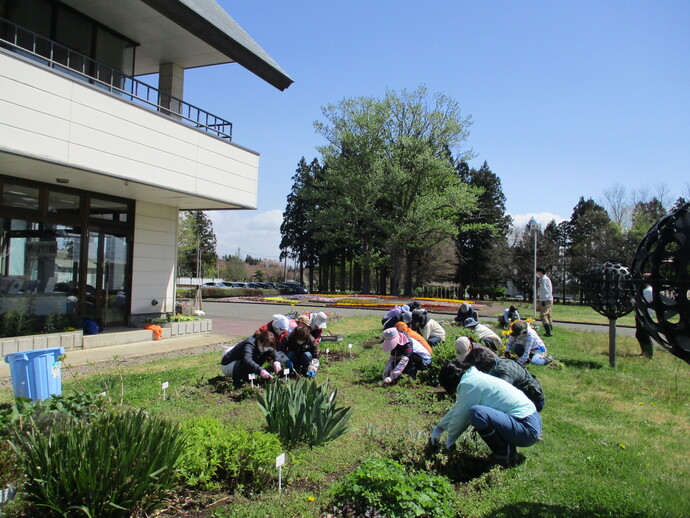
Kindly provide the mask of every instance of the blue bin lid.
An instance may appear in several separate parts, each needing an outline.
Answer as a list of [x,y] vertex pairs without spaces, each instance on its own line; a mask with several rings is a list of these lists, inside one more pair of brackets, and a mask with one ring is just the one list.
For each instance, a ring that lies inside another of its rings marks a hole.
[[12,353],[5,355],[5,362],[8,363],[25,360],[27,361],[35,358],[49,355],[53,355],[56,357],[61,356],[64,352],[64,347],[57,347],[55,348],[51,348],[39,349],[15,353]]

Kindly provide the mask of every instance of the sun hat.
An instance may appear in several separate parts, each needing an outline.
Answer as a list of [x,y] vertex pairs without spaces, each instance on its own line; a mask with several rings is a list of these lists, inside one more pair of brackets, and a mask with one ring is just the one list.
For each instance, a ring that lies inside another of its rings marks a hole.
[[327,327],[327,315],[323,312],[320,312],[311,314],[311,328],[319,328],[323,329]]
[[464,302],[460,306],[460,312],[465,313],[466,313],[470,310],[470,306],[469,304]]
[[399,333],[396,328],[392,327],[387,329],[383,331],[384,341],[382,346],[382,350],[388,352],[392,351],[396,346],[402,344],[406,343],[406,337],[403,333]]
[[456,339],[455,345],[456,356],[459,361],[464,361],[467,356],[471,350],[471,343],[469,337],[462,336]]
[[466,327],[473,327],[479,324],[479,322],[473,318],[472,317],[466,318],[463,323],[463,326]]
[[289,319],[283,315],[278,314],[273,316],[273,320],[272,322],[275,332],[280,332],[285,331],[289,329]]
[[529,327],[527,322],[523,320],[518,320],[514,322],[513,323],[511,329],[511,334],[515,336],[518,336],[523,333],[527,332],[528,328]]
[[297,321],[302,323],[308,326],[312,325],[311,324],[310,316],[307,314],[302,314],[304,315],[300,315],[297,319]]
[[404,311],[402,314],[402,321],[406,323],[410,323],[412,320],[412,312],[408,311]]

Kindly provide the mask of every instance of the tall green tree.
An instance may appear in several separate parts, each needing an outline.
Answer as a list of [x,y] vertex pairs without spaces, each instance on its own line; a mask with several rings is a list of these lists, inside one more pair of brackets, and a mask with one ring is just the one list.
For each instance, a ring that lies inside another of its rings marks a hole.
[[202,211],[182,211],[179,216],[178,233],[178,275],[183,276],[202,277],[216,275],[217,269],[216,238],[210,218]]
[[493,173],[485,161],[479,170],[470,167],[463,161],[456,166],[457,175],[463,182],[480,189],[476,204],[458,214],[459,235],[457,241],[457,248],[460,260],[457,276],[458,281],[465,286],[471,286],[478,291],[480,296],[496,291],[510,269],[507,236],[513,219],[505,211],[505,196],[502,190],[500,178]]
[[[412,92],[387,92],[384,100],[365,97],[348,99],[322,109],[327,122],[315,122],[315,128],[327,139],[327,144],[319,148],[328,171],[317,185],[321,190],[330,194],[321,206],[314,224],[319,228],[317,235],[326,250],[350,250],[355,260],[362,265],[362,291],[369,291],[371,270],[390,260],[392,267],[391,292],[398,294],[404,260],[414,265],[414,251],[431,246],[457,234],[454,218],[458,210],[474,202],[475,196],[473,190],[458,180],[447,154],[455,152],[462,158],[468,156],[459,149],[466,138],[470,119],[462,117],[458,103],[441,94],[430,95],[424,86]],[[410,281],[406,289],[410,292],[413,287]]]

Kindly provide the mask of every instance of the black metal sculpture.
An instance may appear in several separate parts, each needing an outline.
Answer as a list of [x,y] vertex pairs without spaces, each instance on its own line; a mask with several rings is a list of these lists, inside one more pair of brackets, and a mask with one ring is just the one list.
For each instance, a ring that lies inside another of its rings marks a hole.
[[643,326],[651,335],[657,343],[676,356],[690,364],[690,203],[685,203],[659,220],[649,231],[638,246],[631,268],[633,277],[632,288],[636,313]]
[[586,300],[592,308],[609,319],[609,366],[616,367],[616,319],[629,313],[634,309],[630,291],[632,275],[629,267],[615,260],[610,260],[605,263],[597,266],[588,273],[583,280],[583,289]]

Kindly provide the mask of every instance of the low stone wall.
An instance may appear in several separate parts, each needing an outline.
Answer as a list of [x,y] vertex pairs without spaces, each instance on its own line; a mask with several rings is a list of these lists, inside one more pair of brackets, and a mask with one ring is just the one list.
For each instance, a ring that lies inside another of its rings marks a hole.
[[[0,354],[3,358],[8,354],[46,348],[63,347],[66,351],[72,349],[84,349],[101,347],[153,340],[154,335],[153,331],[144,329],[134,329],[127,331],[89,335],[84,336],[82,330],[75,331],[25,336],[0,338]],[[163,331],[162,339],[206,333],[212,331],[212,319],[204,319],[187,322],[174,322],[159,324]]]
[[3,357],[8,354],[47,348],[62,347],[66,350],[73,349],[81,349],[83,342],[83,334],[81,330],[56,333],[0,338],[0,352]]

